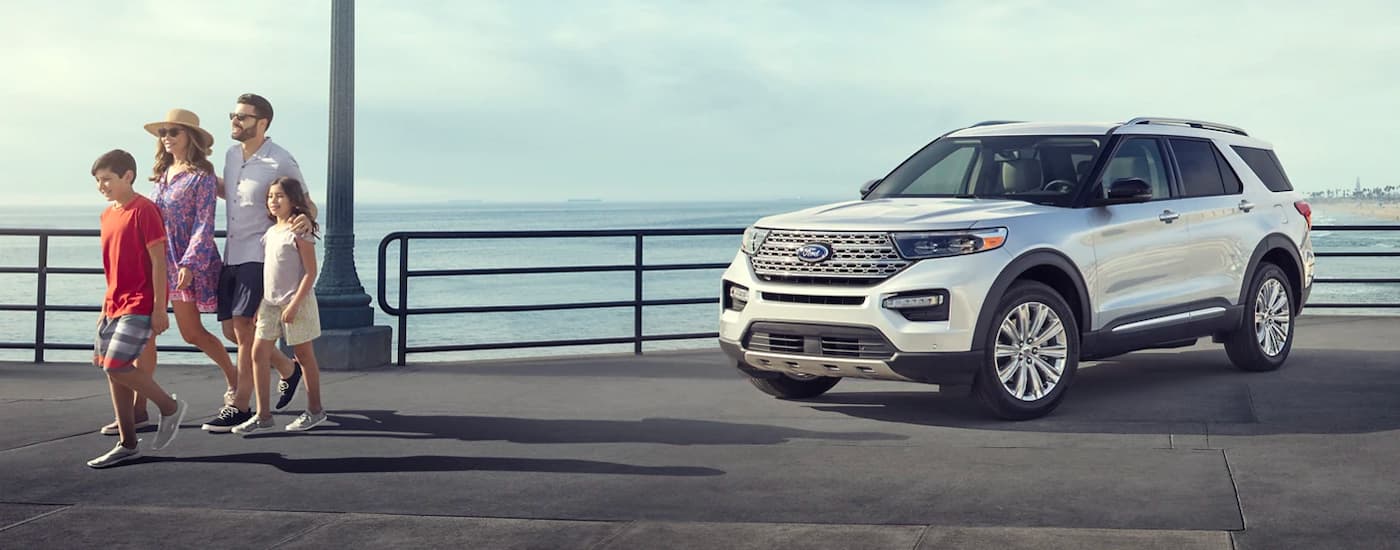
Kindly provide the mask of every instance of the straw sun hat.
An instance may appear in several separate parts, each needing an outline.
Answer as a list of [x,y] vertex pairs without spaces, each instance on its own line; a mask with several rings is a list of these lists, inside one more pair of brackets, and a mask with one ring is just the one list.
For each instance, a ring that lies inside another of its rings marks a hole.
[[211,147],[214,140],[212,134],[199,126],[199,117],[189,110],[176,108],[169,111],[164,120],[145,124],[144,129],[155,137],[159,128],[172,124],[180,125],[194,132],[200,136],[200,145],[207,149]]

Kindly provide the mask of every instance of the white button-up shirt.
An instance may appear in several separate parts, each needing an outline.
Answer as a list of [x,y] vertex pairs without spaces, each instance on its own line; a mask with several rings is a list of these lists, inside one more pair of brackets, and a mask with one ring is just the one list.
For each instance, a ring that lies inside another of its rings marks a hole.
[[[274,223],[269,217],[267,206],[267,191],[272,181],[285,176],[297,179],[307,186],[297,163],[290,153],[267,138],[257,151],[245,161],[243,156],[241,144],[234,144],[227,152],[223,170],[227,236],[223,259],[225,266],[264,261],[264,248],[261,240],[264,234]],[[307,189],[308,199],[311,192]]]

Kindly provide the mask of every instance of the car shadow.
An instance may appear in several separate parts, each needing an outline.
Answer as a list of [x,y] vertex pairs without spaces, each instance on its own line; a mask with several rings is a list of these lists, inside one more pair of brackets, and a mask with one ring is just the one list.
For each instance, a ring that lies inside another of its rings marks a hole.
[[1192,350],[1175,353],[1141,352],[1083,365],[1060,407],[1046,417],[1021,422],[995,419],[965,387],[941,391],[838,391],[803,402],[817,410],[885,422],[933,426],[1012,431],[1096,433],[1172,433],[1187,423],[1208,427],[1209,433],[1231,435],[1364,433],[1400,429],[1400,368],[1383,362],[1395,361],[1376,351],[1306,349],[1294,351],[1287,364],[1276,372],[1245,372],[1232,367],[1223,350]]

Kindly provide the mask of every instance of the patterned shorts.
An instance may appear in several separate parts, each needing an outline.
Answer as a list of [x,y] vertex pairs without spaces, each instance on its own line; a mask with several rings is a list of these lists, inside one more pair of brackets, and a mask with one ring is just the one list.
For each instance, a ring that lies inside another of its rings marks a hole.
[[285,335],[286,345],[293,346],[310,341],[320,336],[321,332],[318,307],[314,294],[309,294],[306,300],[299,308],[296,316],[291,323],[282,323],[280,319],[285,306],[278,306],[264,300],[257,311],[255,338],[262,340],[275,340]]
[[125,372],[135,369],[133,363],[140,355],[152,336],[151,317],[144,315],[124,315],[114,319],[103,316],[99,322],[94,351],[94,365],[102,368],[108,372]]

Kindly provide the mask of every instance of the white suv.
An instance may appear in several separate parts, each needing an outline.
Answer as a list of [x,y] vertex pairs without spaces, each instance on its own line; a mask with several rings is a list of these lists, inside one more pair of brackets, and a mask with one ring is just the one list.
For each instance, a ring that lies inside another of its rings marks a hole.
[[862,187],[862,199],[763,218],[745,232],[740,251],[723,276],[720,344],[759,390],[785,399],[819,396],[845,377],[970,386],[994,414],[1011,419],[1035,418],[1053,411],[1071,385],[1079,362],[1142,349],[1188,346],[1206,335],[1223,344],[1231,361],[1241,369],[1260,371],[1278,369],[1289,355],[1297,316],[1311,289],[1315,261],[1309,237],[1311,210],[1291,186],[1270,145],[1235,127],[1201,121],[1148,117],[1117,124],[983,123],[942,135],[885,176]]

